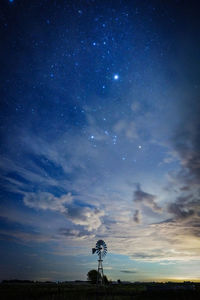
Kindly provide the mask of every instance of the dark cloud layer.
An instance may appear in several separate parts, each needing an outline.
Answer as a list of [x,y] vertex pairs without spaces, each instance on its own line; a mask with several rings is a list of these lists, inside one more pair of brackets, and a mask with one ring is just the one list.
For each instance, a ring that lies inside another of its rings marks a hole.
[[[179,77],[182,86],[186,85],[185,93],[180,100],[179,115],[180,120],[173,133],[172,143],[172,147],[180,160],[180,168],[173,174],[172,187],[176,189],[178,188],[178,194],[174,201],[168,206],[168,212],[173,215],[173,221],[177,222],[193,235],[196,236],[200,234],[199,224],[200,222],[200,144],[200,103],[199,99],[200,89],[199,80],[200,68],[198,64],[194,64],[195,60],[191,60],[191,55],[193,55],[196,60],[197,58],[197,48],[200,52],[200,44],[199,35],[197,32],[200,25],[199,18],[194,20],[197,23],[195,29],[193,26],[192,31],[188,32],[188,39],[192,42],[187,44],[185,48],[182,48],[182,54],[186,58],[185,61],[181,61],[179,72],[183,74]],[[197,38],[191,40],[191,37],[195,35],[196,34]]]
[[194,216],[195,212],[195,210],[191,208],[193,207],[192,203],[188,203],[184,204],[177,202],[175,203],[171,203],[168,208],[169,213],[171,213],[175,215],[178,219],[185,219],[189,217]]

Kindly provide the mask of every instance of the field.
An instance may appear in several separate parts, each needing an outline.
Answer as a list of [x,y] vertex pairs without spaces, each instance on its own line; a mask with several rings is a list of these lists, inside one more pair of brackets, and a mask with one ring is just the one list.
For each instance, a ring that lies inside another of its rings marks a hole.
[[88,299],[91,300],[95,299],[108,300],[128,300],[132,299],[139,300],[160,299],[165,300],[185,300],[200,299],[200,290],[198,284],[190,286],[178,285],[174,284],[170,286],[166,284],[161,285],[157,284],[130,284],[110,285],[103,287],[97,287],[94,285],[87,284],[49,283],[0,283],[0,296],[2,300],[65,300],[84,300]]

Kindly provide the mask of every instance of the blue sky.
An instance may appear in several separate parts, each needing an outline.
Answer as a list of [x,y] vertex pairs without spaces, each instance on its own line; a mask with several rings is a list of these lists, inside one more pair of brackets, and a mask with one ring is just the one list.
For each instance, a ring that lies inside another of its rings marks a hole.
[[2,144],[0,152],[1,188],[0,215],[0,248],[2,260],[0,279],[68,280],[85,279],[88,271],[97,267],[97,258],[90,253],[97,240],[102,238],[108,245],[108,254],[104,261],[104,270],[109,279],[136,280],[191,280],[200,278],[199,263],[200,190],[199,185],[200,174],[199,105],[199,11],[197,2],[171,1],[59,1],[25,1],[15,0],[1,2],[2,22],[1,30],[2,40],[0,55],[2,64],[1,73],[1,107],[0,130]]

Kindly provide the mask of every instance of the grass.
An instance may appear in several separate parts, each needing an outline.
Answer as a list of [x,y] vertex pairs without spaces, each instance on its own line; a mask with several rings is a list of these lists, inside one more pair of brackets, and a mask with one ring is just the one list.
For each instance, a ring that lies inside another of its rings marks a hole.
[[165,300],[193,300],[200,299],[200,290],[197,288],[193,290],[148,290],[145,284],[114,285],[111,285],[103,287],[97,287],[93,285],[77,285],[62,283],[57,284],[55,283],[2,283],[0,286],[0,298],[3,300],[87,300],[85,299],[94,300],[100,299],[103,300],[132,300],[130,299],[139,300],[148,300],[152,299],[155,300],[160,299]]

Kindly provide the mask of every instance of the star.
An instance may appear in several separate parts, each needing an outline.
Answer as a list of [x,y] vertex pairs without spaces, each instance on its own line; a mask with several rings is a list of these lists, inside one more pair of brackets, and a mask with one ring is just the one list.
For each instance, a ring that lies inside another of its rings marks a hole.
[[117,74],[114,75],[114,80],[118,80],[119,79],[119,75]]
[[137,147],[140,149],[143,147],[140,145]]

